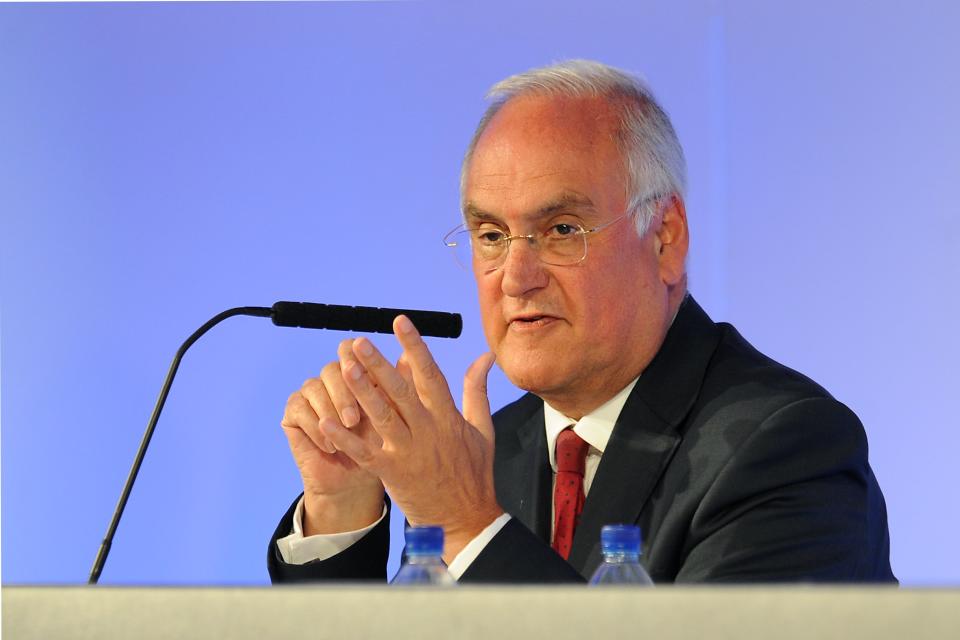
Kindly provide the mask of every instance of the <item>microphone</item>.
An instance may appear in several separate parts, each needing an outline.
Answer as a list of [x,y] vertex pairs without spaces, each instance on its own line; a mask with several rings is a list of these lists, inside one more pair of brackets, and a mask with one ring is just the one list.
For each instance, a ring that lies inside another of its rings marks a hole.
[[406,315],[423,336],[458,338],[462,330],[461,314],[427,311],[280,301],[269,307],[236,307],[222,312],[209,320],[187,338],[177,351],[166,377],[137,452],[106,534],[99,548],[88,581],[91,585],[98,584],[118,526],[144,458],[175,376],[185,352],[207,331],[227,318],[239,315],[270,317],[275,325],[280,326],[381,333],[392,333],[392,321],[398,314]]
[[281,301],[274,304],[271,310],[271,317],[274,324],[279,326],[380,333],[393,333],[392,322],[399,315],[406,315],[413,323],[421,335],[434,337],[455,338],[460,336],[462,329],[462,319],[460,314],[429,311],[325,304]]

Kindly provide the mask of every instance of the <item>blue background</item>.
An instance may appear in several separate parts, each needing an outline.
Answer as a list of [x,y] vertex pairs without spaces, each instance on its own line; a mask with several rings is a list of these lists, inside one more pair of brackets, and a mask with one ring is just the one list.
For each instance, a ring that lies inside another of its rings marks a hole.
[[[174,350],[198,325],[222,309],[284,299],[462,311],[466,320],[463,339],[430,342],[457,395],[463,370],[484,348],[472,281],[446,254],[439,238],[458,221],[458,171],[464,147],[484,107],[485,88],[511,73],[570,57],[594,58],[641,73],[672,115],[690,165],[691,290],[715,319],[731,321],[760,349],[815,378],[861,415],[870,439],[872,464],[888,499],[894,570],[909,585],[957,583],[960,566],[955,550],[958,357],[959,198],[960,6],[954,2],[802,2],[674,0],[667,2],[481,2],[0,5],[0,329],[2,333],[2,578],[5,583],[84,582]],[[278,424],[287,395],[331,359],[342,334],[276,328],[263,319],[238,318],[217,327],[186,356],[102,578],[104,583],[264,583],[266,541],[300,481]],[[519,395],[497,371],[490,394],[496,407]],[[379,336],[376,343],[395,356],[392,336]]]

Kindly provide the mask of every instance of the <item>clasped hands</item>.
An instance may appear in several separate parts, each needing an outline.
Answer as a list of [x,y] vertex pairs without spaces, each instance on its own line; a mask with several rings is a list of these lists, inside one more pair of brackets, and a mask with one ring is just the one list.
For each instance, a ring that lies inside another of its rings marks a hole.
[[393,367],[366,338],[342,341],[338,350],[338,361],[327,364],[319,377],[309,379],[290,397],[281,423],[304,482],[304,535],[355,530],[374,523],[381,513],[384,488],[413,525],[441,525],[445,532],[444,558],[449,564],[465,545],[503,512],[496,500],[493,477],[494,431],[486,390],[487,376],[494,362],[493,353],[485,353],[470,366],[464,378],[463,415],[457,410],[445,378],[411,320],[399,315],[392,326],[404,353]]

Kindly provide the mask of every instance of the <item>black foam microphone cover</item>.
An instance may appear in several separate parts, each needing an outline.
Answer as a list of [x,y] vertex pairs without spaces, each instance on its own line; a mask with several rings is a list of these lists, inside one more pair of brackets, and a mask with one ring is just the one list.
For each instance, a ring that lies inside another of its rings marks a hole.
[[456,313],[417,310],[281,301],[275,303],[271,310],[271,317],[274,324],[280,326],[380,333],[393,333],[392,323],[396,316],[403,314],[410,319],[421,335],[426,336],[453,338],[459,337],[462,331],[462,317]]

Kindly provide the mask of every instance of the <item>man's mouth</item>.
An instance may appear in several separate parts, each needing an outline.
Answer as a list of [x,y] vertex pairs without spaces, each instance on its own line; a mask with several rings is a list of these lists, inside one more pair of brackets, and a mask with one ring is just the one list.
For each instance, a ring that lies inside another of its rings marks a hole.
[[510,328],[516,330],[533,330],[541,328],[553,323],[558,319],[555,316],[530,314],[515,317],[508,323]]

